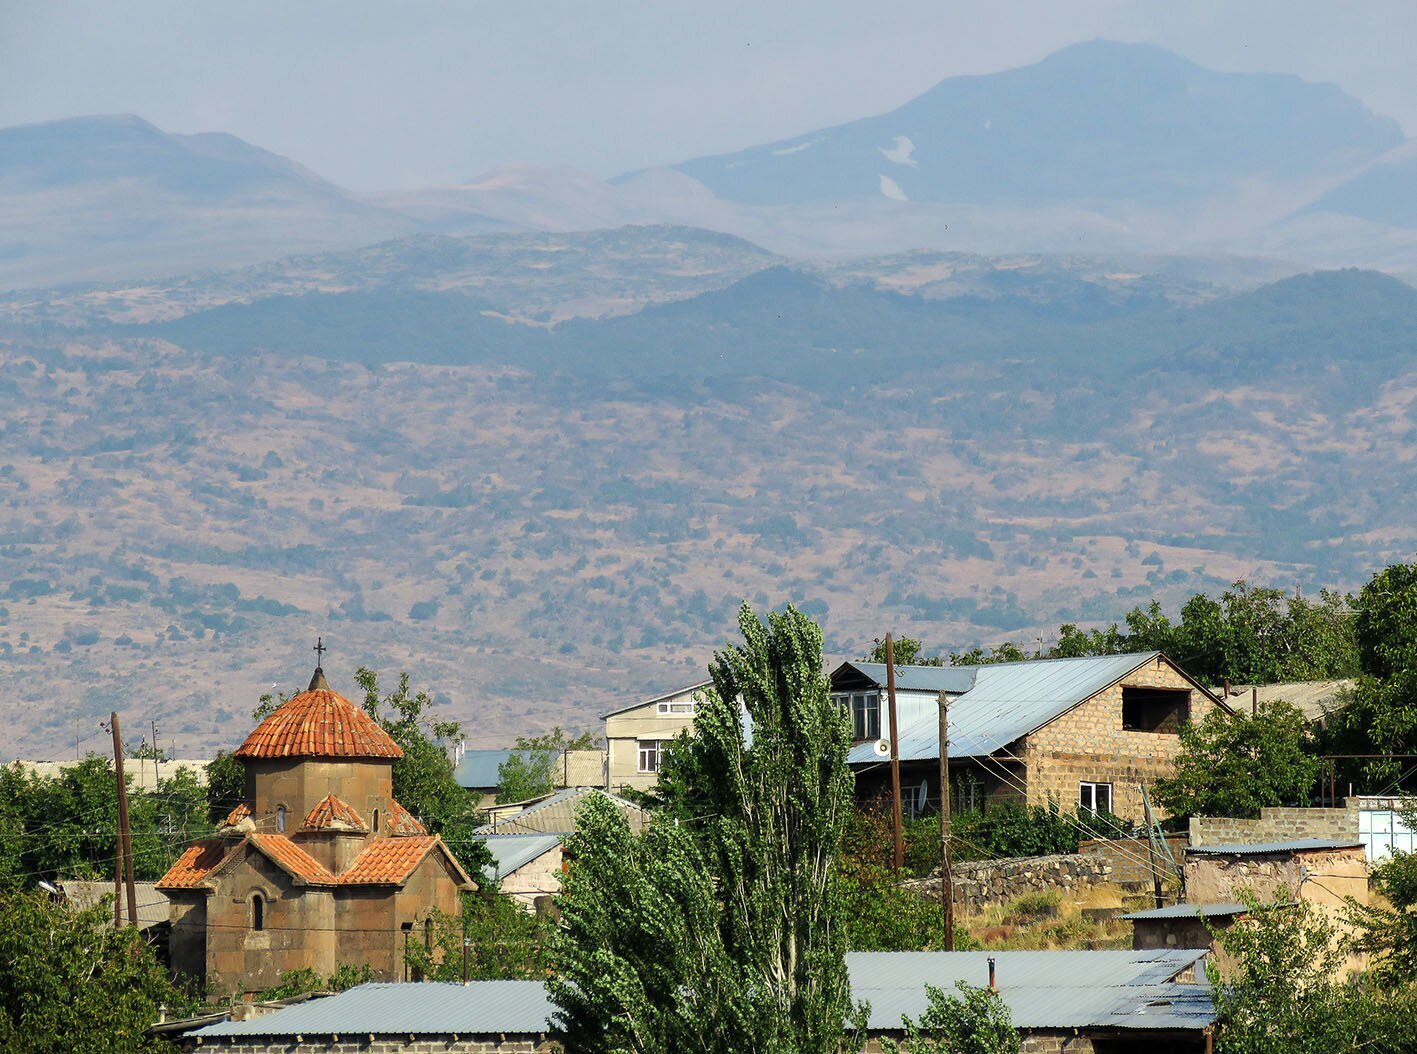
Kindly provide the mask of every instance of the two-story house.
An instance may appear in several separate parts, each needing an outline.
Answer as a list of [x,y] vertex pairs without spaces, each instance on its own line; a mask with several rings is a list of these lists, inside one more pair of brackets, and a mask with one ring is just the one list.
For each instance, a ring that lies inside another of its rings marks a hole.
[[[947,704],[952,803],[959,810],[1011,799],[1034,805],[1054,800],[1067,811],[1076,806],[1137,821],[1144,814],[1139,786],[1173,772],[1181,725],[1226,704],[1159,652],[953,667],[896,667],[896,702],[903,802],[908,811],[920,811],[939,802],[939,703],[942,692]],[[889,782],[889,725],[885,664],[846,662],[831,674],[832,693],[851,717],[855,743],[847,758],[857,776],[858,797],[869,797]]]
[[614,789],[627,787],[643,791],[652,789],[656,785],[663,748],[681,732],[692,727],[697,705],[704,691],[712,687],[712,682],[704,681],[633,704],[605,715],[605,725],[607,786]]

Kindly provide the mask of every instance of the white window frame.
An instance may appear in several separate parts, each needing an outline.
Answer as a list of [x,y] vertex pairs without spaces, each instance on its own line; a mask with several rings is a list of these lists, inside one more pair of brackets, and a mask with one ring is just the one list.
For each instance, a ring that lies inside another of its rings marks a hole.
[[662,701],[657,704],[657,712],[659,716],[696,716],[696,700],[681,700],[679,701]]
[[[832,697],[851,719],[853,740],[857,742],[875,741],[881,738],[882,725],[880,707],[880,689],[871,689],[846,692],[833,693]],[[868,713],[874,717],[874,731],[869,727],[871,722],[865,719]],[[858,713],[862,719],[858,721]]]
[[637,741],[637,774],[657,774],[659,770],[664,744],[669,741],[658,739],[642,739]]
[[[1111,814],[1115,803],[1113,796],[1113,784],[1109,782],[1087,781],[1081,781],[1079,787],[1079,808],[1097,815],[1103,813]],[[1105,806],[1100,809],[1098,805],[1100,791],[1105,794]]]

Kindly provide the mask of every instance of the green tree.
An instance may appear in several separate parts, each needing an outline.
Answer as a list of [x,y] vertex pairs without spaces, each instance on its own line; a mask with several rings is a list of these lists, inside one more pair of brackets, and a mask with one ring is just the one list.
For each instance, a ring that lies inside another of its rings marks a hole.
[[0,979],[0,1049],[21,1054],[67,1054],[73,1050],[93,1054],[129,1054],[170,1050],[166,1041],[145,1039],[142,1032],[158,1018],[160,1006],[178,1015],[194,1004],[188,994],[173,987],[146,940],[133,927],[112,928],[112,902],[108,899],[89,909],[74,912],[38,893],[0,894]]
[[244,765],[229,751],[219,751],[206,766],[208,813],[209,819],[214,823],[220,823],[229,813],[246,799]]
[[417,940],[410,942],[405,958],[412,975],[433,981],[462,981],[464,941],[467,949],[467,976],[469,980],[540,979],[548,976],[551,932],[554,924],[547,916],[523,910],[514,900],[491,887],[464,895],[461,915],[450,915],[434,910],[432,940],[427,944]]
[[1368,905],[1352,904],[1350,911],[1357,933],[1355,949],[1369,955],[1370,971],[1377,982],[1391,988],[1417,984],[1417,855],[1398,852],[1389,860],[1374,868],[1370,876],[1371,887],[1383,898]]
[[599,746],[601,740],[594,732],[586,732],[571,737],[558,725],[550,732],[534,737],[517,737],[514,749],[520,752],[512,755],[499,766],[496,802],[502,804],[524,801],[550,793],[555,787],[554,772],[556,762],[566,751],[593,750]]
[[463,734],[457,722],[430,720],[427,715],[434,702],[425,692],[410,693],[410,677],[402,672],[396,690],[381,696],[377,672],[360,666],[354,677],[364,693],[363,710],[378,722],[404,752],[393,764],[393,788],[396,799],[426,826],[430,833],[440,835],[470,874],[475,875],[492,860],[483,840],[474,833],[479,820],[466,791],[454,780],[454,767],[445,746],[462,740]]
[[1243,894],[1249,917],[1213,935],[1234,965],[1222,972],[1213,962],[1206,967],[1219,1020],[1217,1054],[1327,1054],[1362,1051],[1393,1054],[1417,1049],[1417,1032],[1410,993],[1343,981],[1346,955],[1330,923],[1305,902],[1265,904]]
[[1200,723],[1187,723],[1180,731],[1180,751],[1176,759],[1174,776],[1158,778],[1153,789],[1155,801],[1176,817],[1202,816],[1259,817],[1261,807],[1307,804],[1321,764],[1312,753],[1307,723],[1301,712],[1283,702],[1261,703],[1257,715],[1229,714],[1214,708]]
[[[893,639],[892,646],[894,662],[898,666],[918,665],[925,666],[941,666],[945,663],[940,656],[922,656],[923,645],[920,640],[907,637]],[[877,641],[869,655],[863,661],[884,664],[886,660],[884,641]]]
[[1074,624],[1068,623],[1059,627],[1057,643],[1048,651],[1047,657],[1054,658],[1120,654],[1126,650],[1127,640],[1115,623],[1104,630],[1100,629],[1083,630]]
[[956,981],[957,997],[933,985],[925,984],[929,1006],[918,1022],[903,1017],[905,1040],[903,1045],[887,1038],[881,1045],[888,1054],[1002,1054],[1020,1054],[1021,1038],[1013,1025],[1010,1012],[997,991],[968,985],[963,981]]
[[982,647],[976,647],[964,652],[950,655],[950,666],[969,666],[1024,661],[1033,657],[1011,642],[1006,641],[991,648],[987,655]]
[[1356,647],[1362,672],[1380,680],[1417,668],[1417,564],[1395,564],[1374,575],[1373,579],[1362,588],[1354,602]]
[[576,861],[566,878],[550,983],[568,1054],[588,1052],[837,1052],[850,1008],[839,862],[843,831],[849,815],[852,778],[845,762],[851,732],[822,675],[821,630],[793,607],[769,616],[766,627],[745,604],[738,618],[745,644],[719,651],[710,670],[714,685],[697,712],[694,730],[669,756],[665,808],[641,837],[632,836],[624,816],[597,795],[581,809],[568,849]]

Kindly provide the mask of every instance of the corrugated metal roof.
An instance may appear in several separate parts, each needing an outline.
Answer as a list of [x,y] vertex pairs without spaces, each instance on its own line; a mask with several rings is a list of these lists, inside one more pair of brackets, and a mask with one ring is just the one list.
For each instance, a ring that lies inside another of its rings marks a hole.
[[671,699],[677,696],[700,691],[712,687],[712,680],[697,683],[639,701],[601,715],[603,719],[630,711],[649,704]]
[[[1206,951],[1168,949],[1147,951],[1095,951],[901,952],[853,953],[846,956],[854,998],[872,1003],[867,1027],[876,1031],[898,1030],[904,1015],[918,1020],[928,1007],[926,983],[952,993],[957,979],[981,987],[988,983],[988,957],[996,959],[998,986],[1017,1028],[1203,1029],[1216,1020],[1208,986],[1170,981],[1205,956]],[[555,1011],[541,982],[532,981],[482,981],[464,985],[448,983],[365,984],[332,997],[312,1001],[243,1022],[225,1022],[193,1033],[199,1037],[238,1036],[325,1036],[493,1034],[530,1035],[551,1031],[550,1018]]]
[[[977,666],[973,688],[949,702],[950,753],[953,758],[988,756],[1038,728],[1159,656],[1157,651],[1120,655],[1038,660]],[[901,728],[898,739],[901,760],[927,760],[939,757],[938,717],[933,715]],[[854,746],[847,757],[850,764],[880,763],[870,742]]]
[[525,761],[535,752],[509,749],[466,750],[454,771],[454,780],[465,789],[493,790],[499,785],[499,768],[514,754],[522,755]]
[[596,788],[567,788],[556,792],[518,812],[477,828],[474,833],[482,835],[503,834],[568,834],[576,832],[574,813],[584,795],[595,794],[604,795],[625,812],[632,830],[638,833],[643,826],[645,815],[644,810],[630,801]]
[[854,952],[847,955],[853,998],[871,1002],[868,1027],[873,1030],[898,1030],[903,1015],[918,1020],[928,1007],[927,983],[952,994],[957,981],[980,987],[988,984],[988,958],[995,958],[998,988],[1017,1028],[1203,1028],[1215,1020],[1208,986],[1170,983],[1206,955],[1205,949],[1163,949],[1143,951]]
[[400,1034],[444,1035],[493,1034],[532,1035],[548,1032],[550,1016],[554,1011],[542,982],[521,980],[478,981],[467,985],[440,982],[363,984],[331,997],[315,1000],[245,1021],[220,1023],[191,1034],[198,1037],[237,1036],[356,1036]]
[[[981,667],[965,666],[907,666],[896,664],[896,686],[898,690],[913,691],[945,691],[951,694],[962,694],[974,687],[976,671]],[[859,662],[852,661],[844,663],[832,674],[833,679],[844,669],[854,670],[884,688],[887,682],[887,666],[883,663]]]
[[1356,686],[1356,680],[1350,678],[1301,682],[1288,682],[1254,686],[1232,686],[1232,693],[1228,701],[1236,708],[1242,710],[1250,702],[1253,692],[1257,692],[1259,702],[1286,702],[1300,710],[1308,720],[1316,720],[1328,712],[1340,708],[1348,692]]
[[519,868],[555,848],[562,841],[559,835],[534,834],[530,835],[483,835],[479,840],[486,844],[493,857],[493,864],[483,869],[487,878],[494,882],[513,873]]
[[1332,839],[1306,838],[1280,842],[1249,844],[1232,844],[1191,846],[1186,849],[1186,854],[1201,855],[1262,855],[1288,853],[1297,851],[1351,848],[1362,848],[1363,843],[1356,839]]
[[[170,921],[170,905],[168,897],[157,889],[154,882],[134,882],[139,929],[144,929]],[[90,908],[98,904],[104,896],[114,892],[113,881],[56,880],[56,884],[68,903],[78,908]],[[120,902],[126,925],[127,913],[126,892]],[[108,924],[112,924],[112,911],[106,915]]]
[[1221,903],[1183,903],[1129,913],[1119,916],[1122,920],[1149,920],[1188,919],[1231,916],[1241,914],[1249,910],[1244,904],[1233,902]]

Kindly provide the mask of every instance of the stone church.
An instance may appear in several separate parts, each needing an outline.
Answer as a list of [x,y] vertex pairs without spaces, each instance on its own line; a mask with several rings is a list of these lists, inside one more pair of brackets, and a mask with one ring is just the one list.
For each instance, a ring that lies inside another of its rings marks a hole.
[[307,967],[326,977],[342,964],[369,964],[379,980],[401,980],[407,942],[430,939],[432,909],[459,914],[461,892],[477,887],[439,837],[433,836],[393,798],[392,769],[402,750],[363,710],[332,690],[317,667],[307,690],[290,699],[258,725],[235,753],[245,769],[245,801],[228,815],[213,838],[193,843],[157,883],[171,903],[171,964],[176,971],[204,982],[208,992],[253,992],[276,984],[283,972]]

